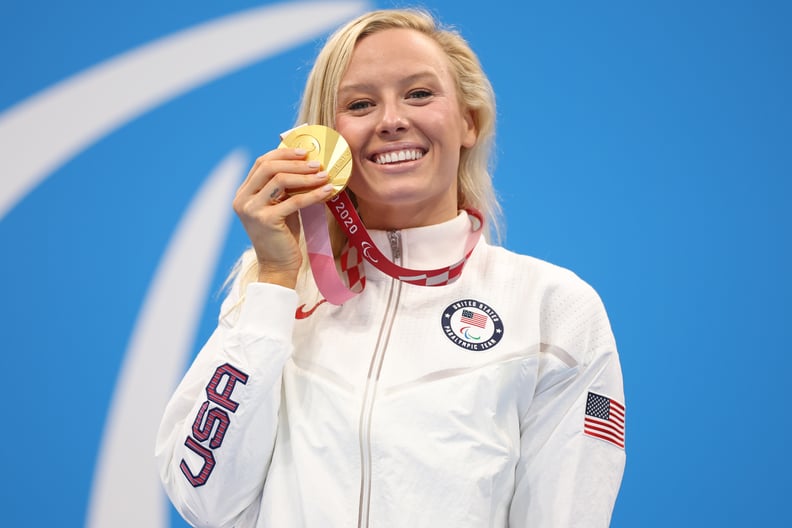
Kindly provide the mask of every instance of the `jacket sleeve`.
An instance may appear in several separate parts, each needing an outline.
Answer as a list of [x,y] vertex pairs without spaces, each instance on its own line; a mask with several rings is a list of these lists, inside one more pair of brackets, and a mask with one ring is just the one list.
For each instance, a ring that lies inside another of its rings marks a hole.
[[189,523],[200,527],[251,526],[258,514],[259,500],[270,463],[276,434],[281,396],[282,368],[292,352],[292,334],[297,295],[293,290],[274,285],[255,283],[246,286],[244,302],[240,302],[236,283],[223,304],[219,324],[190,367],[167,405],[156,439],[155,454],[161,479],[174,506]]
[[604,308],[597,294],[586,283],[575,278],[548,289],[544,297],[540,327],[542,342],[535,389],[531,402],[523,412],[520,431],[520,457],[516,471],[515,491],[510,510],[510,528],[599,528],[609,526],[611,515],[621,482],[625,463],[624,438],[624,397],[621,370],[614,340]]

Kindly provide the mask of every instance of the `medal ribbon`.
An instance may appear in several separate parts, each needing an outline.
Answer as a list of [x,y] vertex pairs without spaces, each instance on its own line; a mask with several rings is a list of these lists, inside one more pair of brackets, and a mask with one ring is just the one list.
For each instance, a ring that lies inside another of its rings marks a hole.
[[[299,210],[306,241],[306,245],[312,273],[315,281],[321,293],[328,302],[339,306],[362,291],[365,284],[365,279],[358,281],[349,280],[349,287],[346,286],[339,276],[336,266],[329,237],[324,203],[317,203]],[[346,272],[345,268],[347,253],[342,256],[342,271]],[[353,267],[359,266],[363,262],[358,260]],[[362,277],[362,265],[359,271]]]
[[459,278],[465,265],[482,234],[484,222],[482,214],[474,209],[466,210],[473,221],[473,228],[466,240],[463,258],[450,266],[429,270],[416,270],[402,267],[392,262],[374,244],[346,192],[342,191],[325,203],[349,239],[350,248],[341,258],[341,270],[348,277],[349,288],[343,283],[336,270],[326,223],[326,216],[321,203],[301,209],[301,213],[311,267],[317,286],[329,303],[339,305],[361,292],[366,284],[362,264],[363,258],[381,271],[391,277],[410,284],[425,286],[442,286],[453,282]]

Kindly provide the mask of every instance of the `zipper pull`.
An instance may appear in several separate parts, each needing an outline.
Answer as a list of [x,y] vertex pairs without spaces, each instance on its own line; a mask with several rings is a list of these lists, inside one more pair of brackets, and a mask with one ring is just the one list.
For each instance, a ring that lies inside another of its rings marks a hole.
[[390,244],[392,252],[392,257],[395,262],[401,258],[401,236],[399,231],[391,230],[388,233],[388,237]]

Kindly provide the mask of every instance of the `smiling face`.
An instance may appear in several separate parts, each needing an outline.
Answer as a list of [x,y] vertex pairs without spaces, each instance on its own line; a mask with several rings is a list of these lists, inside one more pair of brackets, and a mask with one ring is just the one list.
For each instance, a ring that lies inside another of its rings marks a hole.
[[434,224],[451,219],[457,215],[457,178],[461,148],[475,145],[476,132],[471,113],[461,108],[453,72],[445,53],[432,39],[415,30],[405,29],[387,29],[365,37],[356,44],[350,63],[340,83],[334,128],[348,141],[353,154],[354,169],[348,186],[356,195],[361,216],[369,228],[396,229]]

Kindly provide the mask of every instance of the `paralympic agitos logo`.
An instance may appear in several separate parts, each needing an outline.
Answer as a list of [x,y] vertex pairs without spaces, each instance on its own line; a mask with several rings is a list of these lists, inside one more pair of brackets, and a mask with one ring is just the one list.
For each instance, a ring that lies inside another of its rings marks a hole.
[[[210,82],[320,36],[368,7],[365,1],[340,2],[288,2],[272,4],[223,17],[177,32],[120,54],[61,81],[0,113],[0,174],[0,220],[37,187],[60,168],[127,123]],[[152,447],[161,412],[190,354],[202,308],[207,302],[209,285],[233,215],[229,205],[236,186],[249,168],[250,155],[235,148],[213,167],[184,212],[150,282],[129,338],[101,439],[87,510],[86,526],[120,526],[135,525],[162,528],[169,524],[164,495],[153,470]],[[134,519],[129,519],[129,499],[134,496]],[[168,232],[174,226],[162,226]]]

